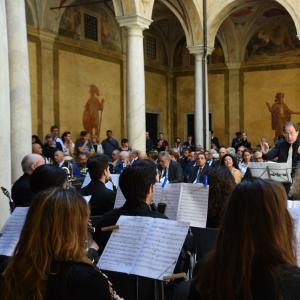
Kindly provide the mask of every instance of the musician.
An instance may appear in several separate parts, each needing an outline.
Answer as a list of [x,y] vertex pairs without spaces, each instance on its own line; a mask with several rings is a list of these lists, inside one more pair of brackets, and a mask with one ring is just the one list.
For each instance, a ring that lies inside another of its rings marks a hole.
[[91,198],[89,202],[92,216],[98,215],[102,215],[109,211],[113,209],[116,195],[116,193],[105,186],[106,183],[110,177],[109,165],[109,161],[107,156],[102,154],[97,154],[92,156],[88,159],[87,166],[91,178],[91,182],[85,187],[80,190],[81,194],[85,196],[91,195]]
[[86,254],[86,247],[89,239],[88,230],[89,210],[86,201],[73,189],[66,190],[58,188],[46,190],[40,193],[29,209],[16,249],[10,263],[0,277],[0,298],[4,300],[19,299],[37,299],[42,300],[63,299],[86,300],[101,299],[105,300],[120,299],[119,297],[113,297],[113,291],[106,277],[97,269],[93,265]]
[[192,183],[204,183],[205,179],[205,176],[207,176],[209,171],[209,167],[206,161],[206,158],[204,153],[200,153],[196,154],[196,163],[193,167],[191,171],[191,175],[189,179],[189,182]]
[[161,152],[159,155],[161,174],[162,174],[161,178],[165,177],[171,183],[176,183],[183,182],[184,180],[183,173],[181,165],[177,162],[172,160],[168,152]]
[[[295,123],[291,122],[286,122],[284,134],[285,138],[284,140],[279,140],[271,150],[267,143],[262,143],[262,151],[264,160],[271,160],[277,157],[278,158],[277,162],[287,162],[290,168],[296,168],[300,160],[300,146],[299,131],[298,127]],[[291,173],[293,177],[295,169],[293,169]]]
[[30,178],[33,173],[38,166],[45,164],[45,160],[41,155],[37,154],[27,154],[23,159],[21,163],[22,169],[24,173],[13,185],[12,188],[11,193],[15,208],[16,207],[20,207],[29,206],[32,200],[32,192],[30,186]]

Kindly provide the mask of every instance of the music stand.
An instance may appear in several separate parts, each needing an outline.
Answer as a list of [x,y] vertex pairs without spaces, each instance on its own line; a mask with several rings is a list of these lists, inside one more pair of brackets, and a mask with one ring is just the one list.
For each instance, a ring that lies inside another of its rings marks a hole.
[[271,179],[279,182],[286,183],[291,183],[292,181],[291,172],[292,168],[288,166],[288,164],[287,163],[265,162],[250,162],[249,164],[249,168],[251,172],[252,176],[257,177],[264,179]]

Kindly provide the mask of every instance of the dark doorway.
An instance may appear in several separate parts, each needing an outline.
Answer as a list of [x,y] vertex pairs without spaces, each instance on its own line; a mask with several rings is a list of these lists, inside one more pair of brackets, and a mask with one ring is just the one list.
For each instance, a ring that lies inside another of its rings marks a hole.
[[[194,129],[195,127],[194,120],[194,114],[187,114],[187,135],[192,135],[194,140],[194,131],[195,133]],[[209,130],[211,130],[212,126],[212,115],[213,114],[209,113]],[[185,136],[184,139],[186,138]]]
[[148,131],[150,136],[150,137],[154,143],[155,144],[157,140],[158,134],[158,122],[159,114],[153,113],[146,113],[146,131]]

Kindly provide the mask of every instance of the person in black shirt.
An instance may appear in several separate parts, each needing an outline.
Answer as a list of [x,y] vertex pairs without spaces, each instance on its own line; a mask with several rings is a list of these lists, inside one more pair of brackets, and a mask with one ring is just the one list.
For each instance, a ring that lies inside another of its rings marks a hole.
[[22,300],[28,299],[47,300],[55,299],[60,300],[70,299],[74,300],[97,299],[106,300],[121,299],[117,296],[113,297],[113,291],[106,277],[97,269],[93,266],[86,254],[86,247],[88,243],[88,230],[89,210],[86,201],[73,189],[66,190],[59,188],[52,188],[39,193],[30,207],[15,251],[10,263],[0,277],[0,299],[5,300],[17,299]]
[[91,216],[102,215],[109,211],[113,209],[115,200],[116,194],[115,192],[105,187],[105,185],[108,180],[110,176],[109,165],[109,161],[107,156],[102,154],[97,154],[92,156],[88,159],[87,166],[91,178],[91,182],[85,187],[80,190],[81,194],[85,196],[92,195],[89,203],[91,210]]
[[14,207],[24,207],[29,206],[32,200],[32,192],[30,186],[30,178],[33,173],[38,166],[45,164],[45,160],[41,155],[37,154],[29,154],[24,157],[21,163],[24,174],[13,184],[11,192],[12,198],[14,203]]

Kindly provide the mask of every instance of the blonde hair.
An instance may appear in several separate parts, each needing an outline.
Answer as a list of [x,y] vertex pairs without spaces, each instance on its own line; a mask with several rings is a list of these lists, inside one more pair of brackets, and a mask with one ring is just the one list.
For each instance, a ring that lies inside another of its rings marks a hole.
[[73,261],[90,263],[86,256],[85,243],[88,237],[87,225],[89,216],[89,209],[87,203],[76,191],[71,189],[67,190],[59,188],[49,189],[38,194],[30,207],[17,245],[12,258],[7,268],[2,275],[4,280],[0,292],[0,298],[4,300],[15,299],[21,300],[25,299],[40,300],[44,298],[48,277],[51,272],[51,266],[54,261]]

